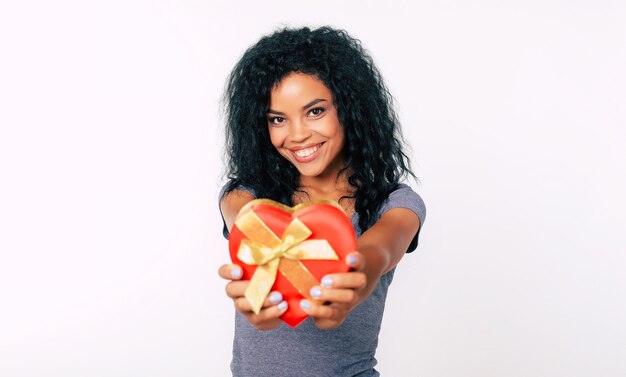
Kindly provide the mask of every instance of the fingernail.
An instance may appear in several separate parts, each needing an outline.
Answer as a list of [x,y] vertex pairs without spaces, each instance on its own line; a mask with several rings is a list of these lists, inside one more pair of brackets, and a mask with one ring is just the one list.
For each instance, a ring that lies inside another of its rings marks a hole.
[[277,303],[281,301],[282,301],[283,298],[281,293],[276,291],[271,293],[270,292],[269,299],[271,303]]
[[315,298],[319,298],[321,295],[321,289],[318,287],[312,287],[310,291],[310,295]]
[[242,274],[242,270],[240,267],[236,266],[231,269],[231,276],[234,278],[241,278]]
[[347,261],[349,265],[353,265],[357,263],[357,257],[354,255],[350,255],[347,257]]
[[311,305],[309,301],[305,300],[301,300],[300,303],[300,307],[305,310],[307,310],[309,309]]
[[287,309],[288,305],[286,301],[282,301],[281,303],[277,305],[278,309],[281,311],[283,311]]
[[324,287],[330,287],[332,284],[332,277],[328,276],[324,276],[321,281],[321,285]]

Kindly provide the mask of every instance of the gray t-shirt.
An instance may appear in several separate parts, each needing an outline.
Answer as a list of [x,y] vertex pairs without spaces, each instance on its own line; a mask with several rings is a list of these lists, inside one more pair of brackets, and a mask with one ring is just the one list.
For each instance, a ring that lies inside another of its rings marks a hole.
[[[332,330],[319,330],[310,318],[295,328],[291,328],[283,323],[278,328],[267,331],[259,330],[249,323],[243,315],[236,311],[235,324],[235,332],[231,370],[234,377],[330,377],[357,376],[361,377],[380,376],[374,368],[377,362],[375,356],[387,292],[393,278],[395,268],[382,276],[370,296],[362,303],[350,312],[341,326]],[[420,230],[426,215],[424,202],[418,194],[405,184],[400,184],[397,190],[392,192],[379,211],[378,218],[387,211],[394,208],[407,208],[416,213],[420,220]],[[358,215],[356,212],[351,218],[357,237],[363,232],[358,225]],[[407,252],[413,251],[417,245],[417,234]],[[223,236],[228,237],[228,232],[225,227]],[[255,193],[244,187],[238,187],[244,190]]]

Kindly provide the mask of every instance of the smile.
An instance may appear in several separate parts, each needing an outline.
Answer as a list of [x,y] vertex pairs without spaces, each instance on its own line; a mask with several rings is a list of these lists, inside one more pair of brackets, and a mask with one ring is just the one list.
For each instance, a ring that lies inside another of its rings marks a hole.
[[293,152],[297,155],[297,156],[302,158],[311,156],[314,153],[320,148],[321,144],[309,148],[301,149]]
[[309,162],[315,159],[319,153],[318,152],[321,147],[324,143],[321,143],[316,145],[303,148],[295,150],[293,149],[289,149],[296,161],[303,163]]

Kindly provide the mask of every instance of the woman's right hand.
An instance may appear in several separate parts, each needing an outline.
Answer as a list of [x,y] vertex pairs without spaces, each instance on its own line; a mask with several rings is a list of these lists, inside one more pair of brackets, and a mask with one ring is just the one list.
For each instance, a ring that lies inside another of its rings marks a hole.
[[279,291],[270,292],[259,314],[255,314],[251,309],[249,302],[244,296],[245,291],[248,287],[249,281],[241,281],[242,274],[242,270],[240,266],[233,264],[224,264],[219,269],[219,276],[230,281],[226,286],[226,294],[233,300],[235,308],[247,318],[247,320],[259,330],[269,330],[278,327],[281,323],[280,317],[287,309],[287,302],[283,300],[282,296]]

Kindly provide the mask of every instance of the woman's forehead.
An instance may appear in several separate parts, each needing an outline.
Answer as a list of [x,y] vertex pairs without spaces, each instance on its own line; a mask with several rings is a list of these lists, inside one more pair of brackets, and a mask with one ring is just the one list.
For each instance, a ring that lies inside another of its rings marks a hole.
[[312,101],[319,99],[332,100],[332,93],[328,87],[320,80],[316,76],[307,74],[297,73],[291,73],[283,78],[277,85],[273,87],[270,93],[270,103],[273,107],[274,105],[295,106],[304,106]]

